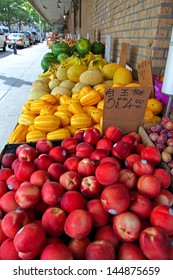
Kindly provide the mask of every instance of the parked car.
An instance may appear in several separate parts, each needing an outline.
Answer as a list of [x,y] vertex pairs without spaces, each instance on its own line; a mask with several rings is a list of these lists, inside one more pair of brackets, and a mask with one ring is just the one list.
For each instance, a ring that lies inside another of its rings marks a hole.
[[31,46],[30,45],[29,39],[22,33],[10,33],[6,40],[6,42],[9,48],[13,47],[12,46],[13,42],[15,42],[17,47],[22,47],[22,48]]
[[32,33],[28,31],[22,31],[19,33],[23,33],[26,37],[28,37],[30,44],[31,45],[33,45],[34,44],[33,37]]
[[3,30],[1,28],[0,30],[0,49],[3,49],[1,50],[6,51],[6,38]]
[[36,44],[40,42],[40,39],[38,33],[35,31],[31,31],[33,37],[33,41],[35,45]]

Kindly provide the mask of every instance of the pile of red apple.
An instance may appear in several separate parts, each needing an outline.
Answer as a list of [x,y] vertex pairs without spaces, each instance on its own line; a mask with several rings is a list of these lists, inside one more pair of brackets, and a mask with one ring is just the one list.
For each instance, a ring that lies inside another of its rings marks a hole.
[[53,142],[43,139],[39,140],[34,147],[26,143],[17,146],[15,152],[7,152],[2,155],[0,174],[0,259],[5,260],[31,259],[50,260],[113,260],[117,259],[122,260],[142,260],[173,259],[173,249],[172,245],[173,233],[173,195],[169,190],[171,183],[171,176],[169,172],[160,167],[161,155],[158,149],[154,146],[144,146],[141,142],[141,137],[136,131],[123,136],[122,130],[114,126],[109,126],[102,137],[96,128],[91,128],[77,132],[74,137],[63,139],[57,147]]

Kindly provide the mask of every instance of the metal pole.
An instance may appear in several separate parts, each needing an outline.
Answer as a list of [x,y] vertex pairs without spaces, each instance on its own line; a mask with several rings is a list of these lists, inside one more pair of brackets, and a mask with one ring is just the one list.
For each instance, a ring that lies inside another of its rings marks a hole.
[[173,95],[170,95],[169,98],[166,110],[165,116],[169,117],[171,110],[171,108],[173,100]]

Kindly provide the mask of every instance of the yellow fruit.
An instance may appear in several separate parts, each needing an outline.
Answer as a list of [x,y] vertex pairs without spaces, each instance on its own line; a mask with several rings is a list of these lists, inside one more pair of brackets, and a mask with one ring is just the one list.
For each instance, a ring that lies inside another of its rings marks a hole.
[[115,71],[122,67],[121,65],[113,63],[109,63],[109,64],[104,65],[102,69],[102,74],[104,78],[104,79],[108,80],[112,80],[114,75]]
[[19,124],[23,124],[27,126],[28,126],[34,123],[34,121],[35,115],[31,113],[24,113],[20,115],[18,121]]
[[123,87],[125,86],[121,83],[116,83],[111,86],[113,87]]
[[142,86],[138,83],[134,82],[127,84],[124,86],[129,87],[137,87]]
[[100,93],[97,91],[93,89],[89,90],[86,94],[81,96],[80,101],[81,105],[84,106],[90,106],[98,104],[98,102],[100,102],[102,98],[101,97]]
[[46,115],[40,116],[40,115],[36,117],[35,116],[34,123],[35,129],[38,130],[48,132],[58,129],[60,124],[60,118],[56,117],[58,116],[52,115]]
[[60,85],[61,81],[57,79],[54,79],[50,80],[50,81],[48,85],[49,85],[50,90],[53,90],[55,87]]
[[24,142],[26,141],[26,136],[28,128],[29,127],[23,124],[18,124],[15,128],[10,135],[8,139],[8,143],[10,144]]
[[33,101],[30,105],[30,109],[33,114],[40,114],[40,111],[42,107],[48,104],[49,103],[45,100],[39,99],[37,99]]
[[29,142],[35,142],[39,140],[39,139],[46,138],[46,133],[43,132],[38,130],[33,130],[29,132],[28,132],[26,136],[26,141]]
[[80,113],[82,114],[74,114],[71,118],[70,122],[71,126],[76,127],[74,128],[78,128],[89,127],[91,124],[91,116],[85,113]]
[[57,109],[55,108],[57,107],[49,104],[44,106],[40,109],[40,115],[48,115],[52,114],[53,115],[56,111]]
[[102,99],[97,105],[98,110],[99,109],[102,109],[103,111],[104,105],[104,100]]
[[99,92],[102,98],[104,98],[105,89],[109,87],[109,85],[105,84],[98,84],[100,85],[96,85],[94,88],[95,90]]
[[60,119],[60,127],[62,127],[66,126],[70,124],[70,118],[69,114],[67,110],[62,111],[64,110],[60,111],[57,111],[53,114]]
[[82,73],[88,69],[88,67],[84,65],[73,65],[69,67],[67,71],[67,78],[72,81],[76,83],[79,82],[79,78]]
[[160,112],[161,114],[161,112],[163,108],[162,102],[154,98],[149,98],[151,99],[148,99],[147,105],[147,109],[151,110],[152,111],[154,115],[158,115]]
[[158,116],[154,115],[151,122],[158,124],[160,124],[162,120],[162,118]]
[[47,135],[47,139],[51,141],[54,140],[60,140],[62,139],[71,137],[70,131],[66,128],[60,128],[56,130],[48,133]]
[[144,123],[152,122],[153,116],[154,116],[152,111],[148,109],[145,110],[144,119]]
[[41,97],[39,98],[42,100],[44,100],[48,102],[49,104],[54,105],[58,103],[58,101],[56,97],[57,96],[55,96],[51,94],[46,94]]
[[94,108],[96,109],[92,111],[91,116],[91,117],[94,122],[94,123],[98,123],[99,125],[100,119],[103,115],[103,110],[102,109]]
[[115,72],[113,78],[113,84],[120,83],[124,85],[128,84],[132,82],[132,75],[131,71],[126,68],[122,67],[120,68],[116,71]]

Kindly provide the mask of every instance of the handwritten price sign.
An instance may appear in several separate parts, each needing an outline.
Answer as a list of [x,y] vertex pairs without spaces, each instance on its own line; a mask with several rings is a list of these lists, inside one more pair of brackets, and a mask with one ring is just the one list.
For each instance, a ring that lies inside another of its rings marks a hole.
[[109,125],[114,125],[122,129],[124,134],[128,133],[132,131],[138,131],[139,126],[143,124],[143,120],[147,102],[148,100],[151,89],[150,87],[127,87],[113,88],[113,87],[105,90],[104,104],[103,125],[103,133]]

